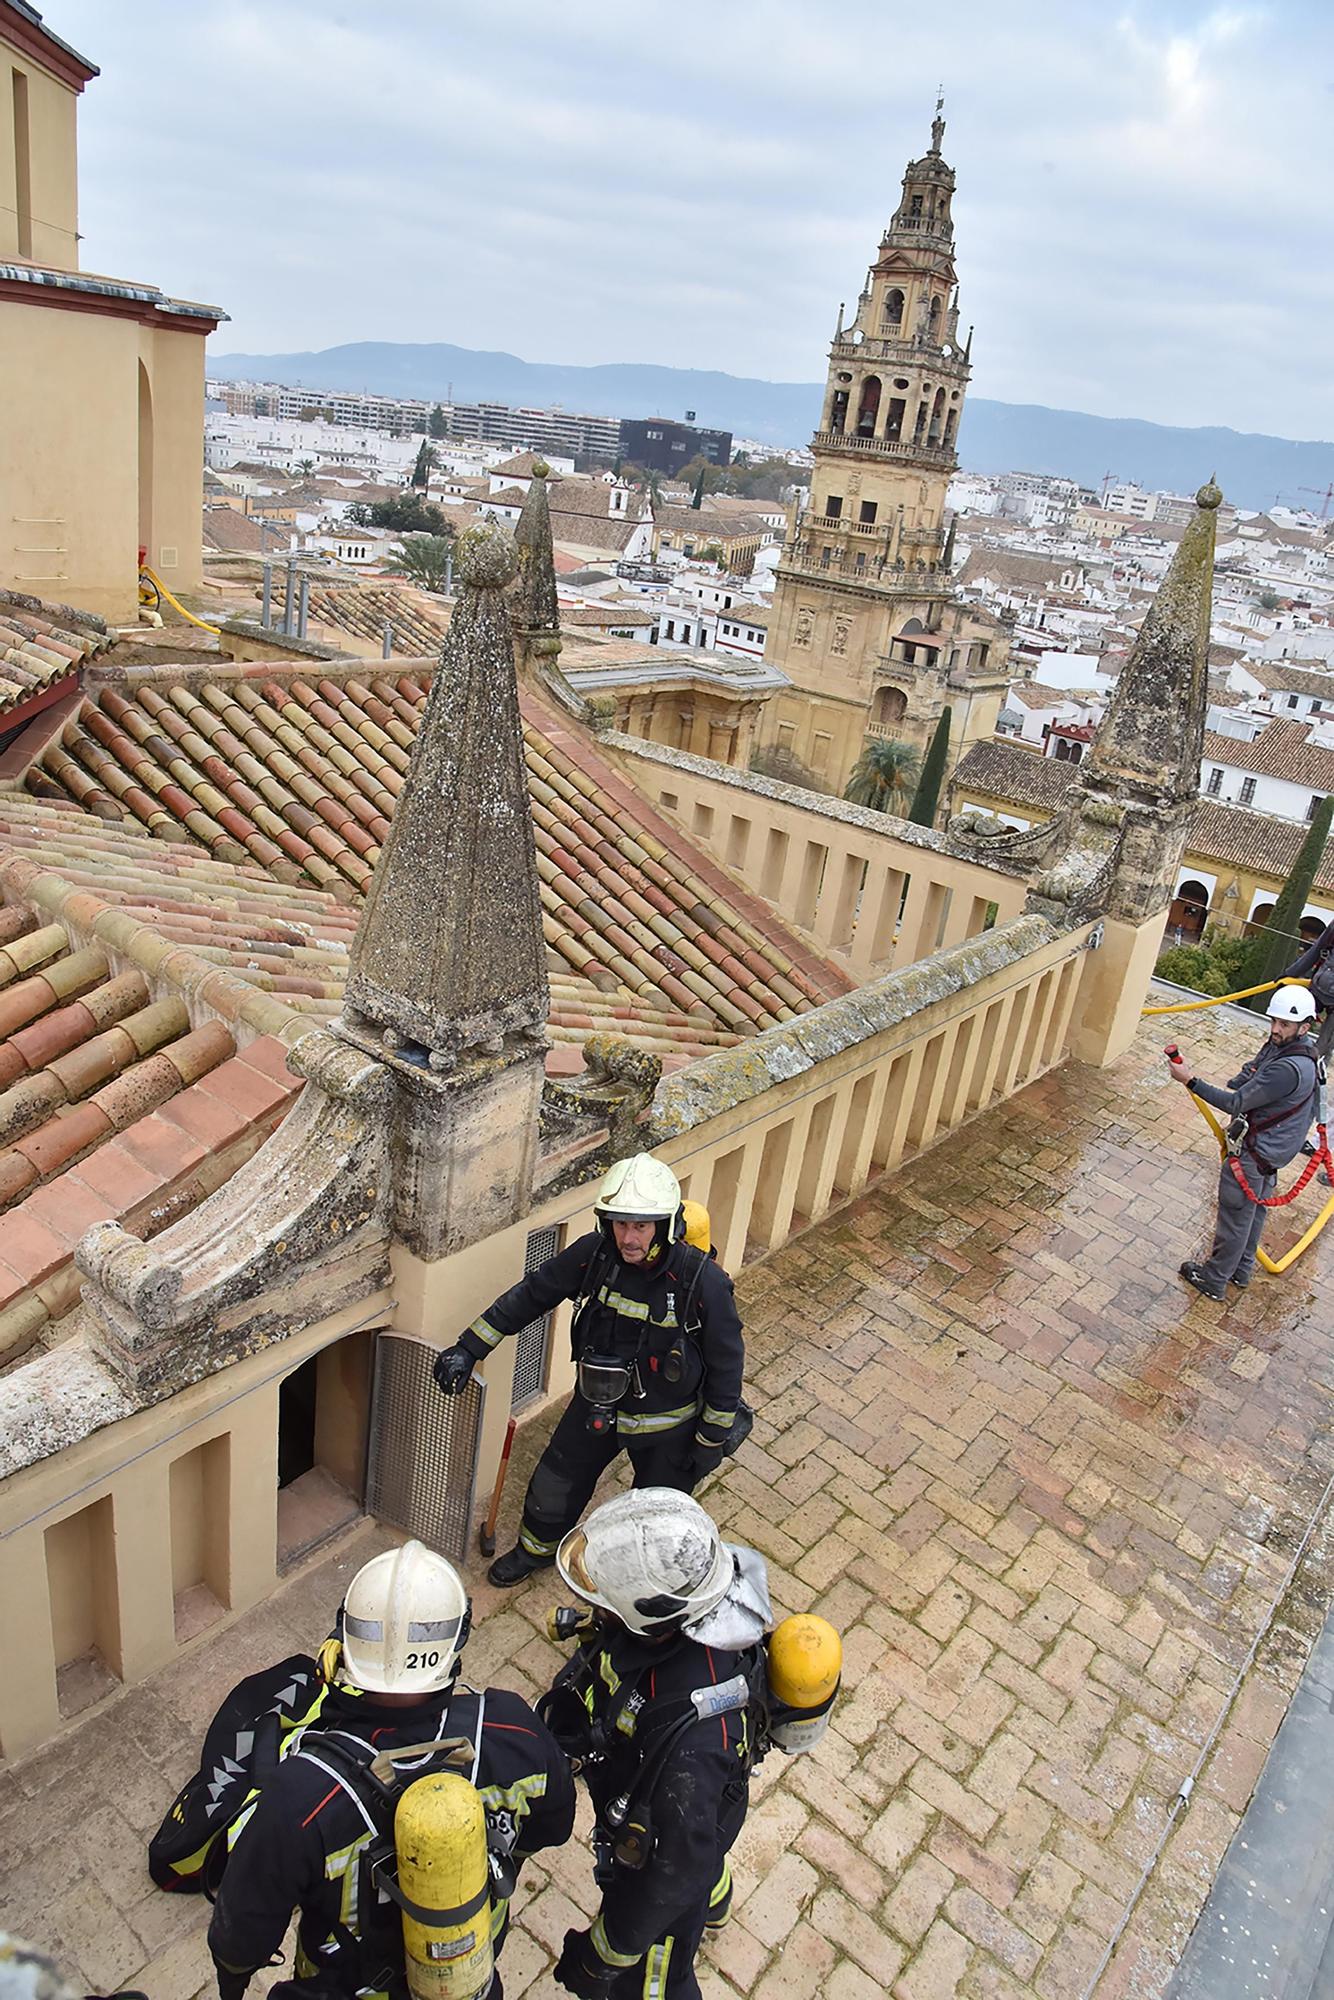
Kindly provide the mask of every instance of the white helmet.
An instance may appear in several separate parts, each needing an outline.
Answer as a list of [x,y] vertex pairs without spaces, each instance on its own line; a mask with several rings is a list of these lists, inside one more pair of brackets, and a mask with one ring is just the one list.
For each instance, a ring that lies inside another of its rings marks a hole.
[[1268,1004],[1267,1013],[1271,1018],[1287,1021],[1301,1022],[1314,1020],[1317,1010],[1309,988],[1293,985],[1280,985],[1272,995]]
[[594,1203],[594,1212],[605,1234],[610,1222],[652,1220],[664,1223],[664,1236],[667,1243],[678,1241],[685,1233],[680,1184],[671,1168],[648,1153],[640,1153],[614,1163],[605,1176]]
[[362,1691],[428,1694],[449,1685],[470,1628],[470,1604],[464,1585],[450,1563],[415,1539],[372,1558],[355,1576],[347,1591],[341,1618],[344,1678]]
[[555,1561],[562,1578],[580,1597],[614,1614],[631,1631],[641,1635],[664,1634],[703,1617],[716,1608],[734,1581],[734,1559],[709,1515],[690,1497],[673,1489],[648,1487],[622,1494],[596,1509],[584,1524],[562,1538]]

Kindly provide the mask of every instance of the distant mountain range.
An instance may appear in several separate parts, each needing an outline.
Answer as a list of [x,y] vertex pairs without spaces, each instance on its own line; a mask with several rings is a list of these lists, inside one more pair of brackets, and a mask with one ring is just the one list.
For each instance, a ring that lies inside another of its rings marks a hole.
[[[307,353],[210,355],[207,372],[216,379],[260,379],[325,389],[470,402],[481,400],[623,417],[696,414],[697,423],[776,445],[805,445],[818,419],[822,390],[817,383],[778,383],[715,372],[628,363],[586,367],[527,362],[509,353],[470,350],[448,344],[359,342]],[[958,443],[962,465],[983,473],[1018,469],[1069,477],[1098,488],[1108,472],[1148,488],[1190,492],[1213,472],[1232,503],[1249,508],[1311,504],[1303,488],[1324,488],[1334,477],[1334,444],[1236,432],[1222,427],[1176,428],[1129,418],[1110,419],[1035,405],[1017,405],[969,397]]]

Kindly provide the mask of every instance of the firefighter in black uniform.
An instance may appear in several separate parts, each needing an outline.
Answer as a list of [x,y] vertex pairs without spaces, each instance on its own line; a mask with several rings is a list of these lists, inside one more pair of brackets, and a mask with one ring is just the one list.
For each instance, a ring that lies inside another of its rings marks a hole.
[[694,1961],[702,1936],[728,1920],[732,1892],[728,1854],[746,1818],[753,1751],[752,1674],[770,1611],[762,1557],[724,1544],[713,1521],[692,1499],[670,1490],[641,1489],[606,1502],[561,1542],[557,1560],[563,1580],[603,1614],[540,1706],[561,1743],[577,1757],[595,1809],[595,1876],[602,1889],[601,1908],[588,1929],[568,1931],[554,1976],[570,1993],[597,2000],[700,2000]]
[[593,1205],[599,1228],[572,1243],[497,1299],[435,1363],[436,1384],[447,1394],[460,1394],[478,1361],[505,1336],[514,1334],[566,1299],[579,1301],[571,1328],[578,1386],[529,1482],[518,1543],[491,1564],[489,1580],[505,1587],[552,1563],[561,1537],[580,1519],[601,1474],[623,1446],[629,1451],[636,1486],[670,1487],[687,1493],[720,1464],[741,1400],[745,1348],[730,1278],[706,1253],[687,1243],[680,1187],[670,1167],[642,1153],[612,1166]]
[[[352,2000],[355,1994],[405,2000],[402,1921],[396,1903],[376,1896],[364,1862],[378,1835],[361,1770],[378,1752],[463,1736],[474,1746],[469,1774],[485,1806],[492,1882],[492,1945],[498,1952],[508,1925],[508,1901],[522,1857],[568,1840],[574,1823],[574,1789],[568,1759],[523,1699],[499,1688],[479,1694],[454,1686],[471,1616],[466,1590],[450,1564],[415,1541],[377,1556],[352,1579],[341,1615],[341,1660],[317,1715],[290,1743],[250,1810],[237,1824],[208,1934],[222,2000],[240,2000],[250,1979],[278,1953],[295,1907],[300,1913],[296,1977],[270,1989],[290,2000]],[[403,1786],[440,1765],[438,1752],[397,1768]],[[504,2000],[496,1972],[487,2000]]]

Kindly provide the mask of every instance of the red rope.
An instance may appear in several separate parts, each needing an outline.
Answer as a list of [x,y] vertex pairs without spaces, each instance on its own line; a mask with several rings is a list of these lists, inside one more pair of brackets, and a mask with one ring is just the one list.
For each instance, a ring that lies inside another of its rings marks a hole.
[[1235,1179],[1248,1200],[1255,1205],[1272,1208],[1288,1205],[1303,1191],[1323,1164],[1326,1168],[1330,1184],[1334,1186],[1334,1159],[1331,1155],[1325,1125],[1319,1123],[1316,1128],[1319,1141],[1318,1148],[1306,1165],[1293,1187],[1287,1192],[1266,1198],[1258,1196],[1248,1184],[1239,1156],[1228,1155],[1228,1164]]

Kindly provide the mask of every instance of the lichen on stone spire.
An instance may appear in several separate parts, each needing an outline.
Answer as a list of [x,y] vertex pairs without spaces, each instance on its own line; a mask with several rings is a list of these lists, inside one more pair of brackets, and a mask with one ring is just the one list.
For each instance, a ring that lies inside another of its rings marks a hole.
[[[515,631],[527,641],[532,651],[554,654],[559,651],[559,618],[547,483],[550,467],[539,459],[533,463],[531,479],[513,537],[517,558],[517,575],[510,596],[511,617]],[[542,645],[542,635],[556,643]]]
[[530,1039],[541,1032],[549,1006],[534,843],[525,770],[507,591],[519,568],[514,543],[495,526],[469,529],[458,540],[455,571],[459,594],[403,787],[351,951],[344,1006],[344,1031],[361,1045],[379,1045],[438,1071],[454,1069],[469,1052],[496,1055],[512,1035]]
[[1196,494],[1197,512],[1189,523],[1167,573],[1148,610],[1083,769],[1083,786],[1121,793],[1132,792],[1180,801],[1197,798],[1207,699],[1208,654],[1217,512],[1223,496],[1211,479]]

